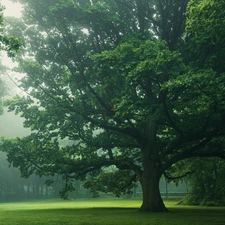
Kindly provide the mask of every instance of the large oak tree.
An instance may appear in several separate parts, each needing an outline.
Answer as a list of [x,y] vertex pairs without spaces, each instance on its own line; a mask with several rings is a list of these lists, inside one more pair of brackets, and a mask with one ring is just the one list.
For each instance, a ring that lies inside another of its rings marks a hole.
[[[24,97],[16,97],[8,103],[9,109],[21,114],[25,119],[24,125],[34,131],[26,138],[6,139],[2,140],[1,148],[8,152],[8,159],[14,166],[19,167],[25,177],[33,173],[50,175],[58,172],[64,176],[67,189],[71,188],[70,180],[79,178],[86,179],[87,185],[94,191],[98,189],[102,191],[114,190],[116,194],[136,181],[140,182],[143,192],[143,202],[139,211],[167,211],[159,192],[159,181],[161,176],[175,164],[184,159],[195,157],[225,157],[223,142],[217,141],[225,132],[224,69],[217,70],[214,64],[212,55],[219,56],[217,51],[195,60],[196,50],[203,44],[196,34],[199,30],[192,22],[192,10],[189,10],[189,30],[185,31],[187,0],[91,0],[38,0],[18,0],[25,6],[20,26],[17,21],[16,33],[27,41],[23,57],[19,58],[20,70],[24,75],[20,85],[28,94]],[[70,140],[67,145],[61,142],[66,139]],[[205,67],[203,60],[210,60]]]

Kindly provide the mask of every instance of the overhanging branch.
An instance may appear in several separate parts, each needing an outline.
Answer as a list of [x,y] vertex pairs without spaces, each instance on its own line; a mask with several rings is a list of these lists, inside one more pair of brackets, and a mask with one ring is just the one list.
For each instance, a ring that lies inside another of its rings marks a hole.
[[217,150],[207,151],[203,149],[206,148],[207,144],[210,143],[213,139],[213,138],[217,137],[217,133],[219,136],[219,132],[220,132],[224,130],[223,126],[220,127],[210,132],[208,136],[204,139],[193,146],[182,150],[183,149],[180,149],[180,153],[177,154],[166,162],[166,163],[163,164],[162,168],[162,172],[166,170],[171,166],[177,162],[185,159],[197,157],[217,157],[223,159],[225,159],[225,151],[216,149]]
[[172,181],[181,179],[187,176],[188,175],[195,173],[195,171],[189,171],[187,172],[186,172],[182,175],[173,177],[168,175],[165,171],[163,174],[166,179],[167,179]]

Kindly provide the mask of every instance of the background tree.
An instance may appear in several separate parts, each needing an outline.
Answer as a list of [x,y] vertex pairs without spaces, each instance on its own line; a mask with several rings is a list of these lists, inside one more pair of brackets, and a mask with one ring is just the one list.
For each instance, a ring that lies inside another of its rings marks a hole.
[[225,205],[225,194],[224,189],[225,179],[223,178],[225,161],[218,158],[196,158],[194,159],[188,159],[181,161],[175,165],[172,166],[169,170],[164,173],[165,179],[169,182],[174,182],[178,186],[179,184],[186,183],[188,189],[187,193],[179,202],[179,204],[188,205],[197,205],[216,206]]
[[[225,15],[221,8],[225,3],[225,1],[211,1],[205,0],[203,1],[190,1],[188,6],[187,17],[188,18],[186,28],[188,35],[187,40],[191,42],[192,48],[189,52],[189,56],[193,58],[192,65],[203,70],[211,69],[217,73],[217,75],[214,79],[218,82],[223,75],[225,70],[222,60],[225,56],[224,45],[224,31]],[[187,164],[183,169],[192,167],[192,171],[196,173],[187,177],[191,182],[192,190],[182,201],[183,204],[191,204],[216,205],[223,204],[224,193],[223,188],[224,180],[222,174],[224,171],[224,162],[217,159],[207,159],[203,160],[194,160]],[[217,139],[215,143],[218,142],[214,147],[215,148],[221,145],[224,141],[223,137]],[[216,91],[216,87],[212,92]],[[223,98],[221,95],[221,102]]]
[[[28,137],[2,140],[1,148],[8,152],[8,159],[14,166],[19,167],[24,177],[32,174],[47,175],[61,174],[65,180],[67,189],[72,188],[70,181],[81,178],[87,181],[87,185],[102,190],[102,186],[98,188],[98,179],[102,181],[106,192],[113,185],[104,177],[110,177],[111,181],[118,181],[116,193],[130,187],[134,182],[139,181],[143,191],[143,201],[140,211],[167,211],[159,193],[159,182],[161,175],[179,161],[194,157],[225,157],[224,143],[216,141],[225,132],[224,113],[224,74],[210,66],[205,68],[192,60],[193,49],[199,44],[195,38],[188,42],[193,35],[190,31],[190,36],[185,33],[185,14],[188,1],[173,0],[151,1],[146,0],[130,1],[119,0],[85,1],[67,1],[63,0],[51,1],[19,0],[24,6],[23,18],[21,18],[21,30],[17,30],[26,41],[24,56],[19,59],[21,72],[25,75],[21,82],[21,87],[29,94],[25,97],[16,97],[7,103],[10,110],[21,114],[25,119],[24,126],[32,128],[33,132]],[[66,146],[60,146],[59,141],[68,138],[73,142]],[[191,10],[189,16],[191,21]]]
[[15,53],[19,52],[20,48],[22,45],[23,44],[21,39],[19,39],[13,35],[6,35],[4,31],[4,25],[3,21],[4,21],[3,15],[4,7],[0,5],[0,50],[6,51],[9,57],[14,57],[15,55]]
[[[56,181],[54,185],[46,184],[46,180],[51,179],[48,177],[44,177],[40,178],[39,176],[33,175],[26,179],[21,176],[20,171],[16,168],[9,167],[8,162],[6,159],[6,154],[2,152],[0,154],[0,160],[1,164],[0,169],[0,202],[13,201],[24,200],[35,199],[39,199],[54,198],[58,197],[59,191],[63,186],[63,182],[61,178],[56,176],[53,179]],[[84,193],[82,189],[80,195],[85,198]],[[74,194],[79,195],[79,193],[72,193]]]
[[191,43],[193,47],[190,52],[190,55],[194,60],[198,67],[205,68],[211,68],[215,71],[220,73],[224,73],[224,66],[221,60],[224,58],[224,24],[225,16],[224,12],[220,10],[223,6],[225,2],[224,0],[220,1],[215,1],[203,0],[201,1],[190,1],[188,6],[187,17],[188,17],[186,29],[188,33],[188,39]]
[[[0,3],[0,51],[6,51],[8,56],[12,58],[13,56],[14,58],[15,54],[19,52],[22,45],[22,39],[19,39],[17,38],[13,35],[6,35],[4,29],[4,22],[3,24],[4,19],[3,14],[4,8]],[[2,97],[6,95],[6,87],[4,83],[1,78],[1,74],[0,77],[0,114],[4,113],[3,112],[2,103]],[[3,66],[1,62],[0,65],[0,72],[3,73],[4,73],[4,69],[5,71],[4,64]]]
[[200,159],[193,160],[185,165],[186,166],[182,168],[192,172],[191,175],[186,177],[185,179],[188,180],[191,190],[180,202],[180,204],[197,205],[203,205],[216,206],[225,204],[225,193],[224,188],[225,180],[223,175],[225,170],[225,164],[224,160],[214,159],[204,159],[198,160]]

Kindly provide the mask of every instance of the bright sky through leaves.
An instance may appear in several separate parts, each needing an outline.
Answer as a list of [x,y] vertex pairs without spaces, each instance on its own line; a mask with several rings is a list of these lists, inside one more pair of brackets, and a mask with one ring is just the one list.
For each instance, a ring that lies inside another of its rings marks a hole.
[[5,6],[6,8],[4,11],[4,16],[9,16],[20,17],[21,15],[21,5],[18,3],[12,3],[11,1],[7,0],[1,0],[1,2],[0,0],[1,4]]
[[[20,17],[21,15],[21,8],[22,10],[21,4],[17,3],[13,3],[9,0],[0,0],[1,6],[2,4],[5,8],[3,15],[5,17],[9,16]],[[15,81],[15,77],[19,77],[17,73],[10,72],[10,74],[8,70],[7,74],[2,74],[2,78],[6,81],[8,85],[11,85],[10,94],[12,91],[14,92],[12,93],[17,92],[22,90],[17,90],[17,89],[16,85],[15,88],[14,85],[10,80],[11,79]],[[12,61],[7,55],[6,52],[1,52],[1,58],[2,64],[10,68],[16,67],[17,63],[13,62]],[[16,90],[12,90],[13,86],[15,89]],[[9,79],[8,80],[8,75],[11,78]]]
[[[5,7],[4,14],[4,18],[5,16],[9,16],[20,17],[21,15],[21,8],[22,10],[21,4],[17,3],[13,3],[9,0],[0,0],[0,3]],[[14,64],[11,59],[7,57],[5,52],[0,53],[3,55],[3,64],[8,66],[9,67],[13,67],[15,66],[15,62]]]

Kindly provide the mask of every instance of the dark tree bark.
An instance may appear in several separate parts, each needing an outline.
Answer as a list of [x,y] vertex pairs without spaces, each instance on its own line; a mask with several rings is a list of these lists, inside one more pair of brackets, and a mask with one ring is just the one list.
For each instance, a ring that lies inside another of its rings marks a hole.
[[143,199],[142,204],[139,210],[141,212],[166,212],[168,211],[164,204],[162,199],[161,196],[159,188],[159,181],[161,176],[158,172],[157,168],[153,169],[156,165],[152,163],[148,165],[149,169],[150,170],[145,170],[143,174],[143,176],[141,180],[141,184],[143,193]]
[[142,185],[143,197],[143,201],[140,209],[138,210],[141,212],[164,212],[168,211],[164,204],[160,194],[159,185],[160,178],[162,174],[160,159],[158,154],[158,150],[156,140],[156,134],[157,128],[156,124],[152,122],[147,122],[145,132],[146,136],[143,147],[143,173],[140,179],[141,187]]

